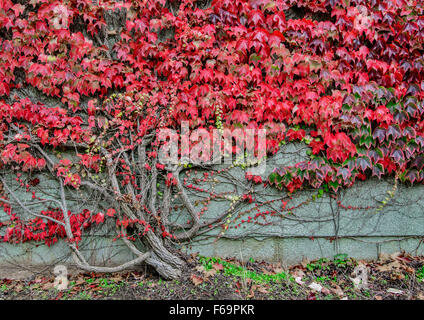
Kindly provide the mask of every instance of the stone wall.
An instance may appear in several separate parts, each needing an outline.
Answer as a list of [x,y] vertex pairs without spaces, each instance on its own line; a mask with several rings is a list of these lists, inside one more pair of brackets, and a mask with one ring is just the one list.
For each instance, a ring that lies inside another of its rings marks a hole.
[[[340,191],[340,200],[344,207],[356,207],[356,210],[344,209],[335,200],[325,193],[319,198],[316,190],[307,190],[296,193],[286,206],[294,207],[304,202],[290,214],[286,211],[268,219],[269,225],[263,226],[243,222],[239,228],[231,228],[246,218],[247,213],[236,219],[238,214],[253,209],[253,205],[244,202],[231,213],[229,229],[224,232],[220,229],[215,229],[198,236],[189,243],[181,243],[180,247],[187,252],[195,252],[207,256],[236,257],[243,260],[252,258],[258,260],[279,261],[287,265],[297,263],[304,259],[331,258],[338,254],[345,254],[360,259],[376,258],[380,252],[391,253],[403,250],[416,254],[423,254],[422,240],[424,236],[424,185],[411,187],[399,185],[396,194],[380,212],[376,210],[393,186],[394,181],[389,179],[381,180],[358,181],[353,187]],[[66,243],[60,242],[50,247],[26,243],[19,246],[1,243],[0,248],[0,265],[47,265],[71,261]],[[113,241],[109,231],[114,227],[106,224],[102,228],[91,231],[81,243],[81,248],[91,264],[102,265],[115,265],[131,259],[132,255],[120,241]],[[216,192],[229,191],[233,196],[242,195],[246,187],[245,170],[235,166],[219,177],[219,183],[213,186],[201,186],[205,188],[215,188]],[[295,164],[305,158],[307,148],[301,144],[290,144],[282,147],[279,153],[267,161],[267,169],[263,176],[265,178],[275,167]],[[261,201],[286,199],[287,195],[282,191],[261,185],[255,187],[254,196]],[[226,199],[219,199],[209,204],[209,209],[201,219],[208,220],[220,215],[228,209],[231,201]],[[77,192],[68,196],[70,208],[77,210],[98,207],[99,203],[82,202]],[[57,197],[58,187],[53,182],[40,175],[43,195]],[[176,221],[185,221],[187,217],[184,211],[174,210],[170,218]],[[31,194],[21,193],[21,200],[27,203],[31,202]],[[201,195],[192,192],[191,199],[194,203],[197,200],[202,201]],[[190,176],[190,181],[202,175],[200,171]],[[16,181],[10,177],[9,183],[16,186]]]

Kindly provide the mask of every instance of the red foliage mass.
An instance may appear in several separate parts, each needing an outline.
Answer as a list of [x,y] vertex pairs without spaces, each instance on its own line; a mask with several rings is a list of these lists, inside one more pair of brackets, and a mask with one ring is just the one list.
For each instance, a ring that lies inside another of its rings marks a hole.
[[[131,148],[153,129],[160,127],[179,128],[182,121],[189,121],[191,128],[208,128],[215,123],[218,111],[225,127],[241,126],[269,129],[267,140],[268,152],[276,153],[282,140],[301,140],[309,144],[313,151],[310,160],[288,168],[277,168],[268,180],[279,187],[288,187],[290,193],[306,184],[316,187],[329,183],[335,191],[342,186],[350,186],[356,179],[396,172],[402,181],[421,182],[424,178],[424,104],[424,3],[418,0],[300,0],[213,0],[210,8],[202,9],[192,0],[167,2],[163,0],[110,1],[72,0],[66,2],[50,0],[13,1],[2,0],[0,8],[0,169],[11,165],[25,171],[45,168],[45,161],[31,154],[28,143],[37,143],[54,148],[72,142],[92,144],[94,135],[105,126],[116,128],[116,133],[106,148],[118,139],[124,147]],[[13,95],[13,90],[33,86],[45,95],[58,98],[62,106],[49,106]],[[80,181],[78,174],[70,174],[68,162],[57,165],[57,174],[65,177],[66,183],[78,188]],[[99,169],[100,156],[94,155],[80,155],[80,164],[95,171]],[[125,13],[120,24],[108,24],[106,20],[116,10]],[[289,19],[284,13],[294,6],[299,14],[299,19]],[[110,98],[112,92],[120,92],[123,98],[117,101]],[[13,137],[8,134],[17,127],[21,132]],[[127,174],[124,183],[131,181],[131,175]],[[174,184],[171,174],[166,183]],[[94,221],[98,222],[104,218],[97,215]]]

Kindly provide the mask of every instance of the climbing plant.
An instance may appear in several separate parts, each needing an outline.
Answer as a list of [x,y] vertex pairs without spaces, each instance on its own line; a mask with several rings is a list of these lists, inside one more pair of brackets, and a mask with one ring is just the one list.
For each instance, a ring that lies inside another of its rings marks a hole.
[[[216,227],[226,230],[235,219],[231,213],[238,204],[257,202],[252,187],[256,183],[283,190],[290,195],[300,189],[310,187],[336,195],[340,189],[350,187],[358,180],[391,176],[404,183],[421,183],[424,178],[424,78],[424,4],[417,0],[274,0],[136,0],[130,1],[94,0],[2,0],[0,7],[0,204],[9,218],[0,223],[3,242],[43,241],[49,246],[64,237],[72,250],[75,262],[86,270],[109,271],[120,270],[142,262],[150,264],[164,277],[177,278],[185,262],[174,250],[173,243],[190,240],[197,235]],[[157,136],[161,129],[172,129],[180,133],[183,121],[192,129],[266,129],[266,156],[274,155],[284,143],[295,141],[305,143],[309,148],[308,159],[293,166],[279,167],[267,178],[247,172],[245,193],[237,197],[205,189],[188,182],[188,175],[198,167],[204,170],[203,182],[226,170],[194,164],[167,166],[159,161],[158,152],[163,143]],[[122,240],[135,255],[135,259],[117,267],[91,266],[78,248],[86,230],[111,219],[117,230],[116,237]],[[94,198],[105,208],[96,210],[88,207],[75,212],[69,205],[70,193]],[[230,200],[229,209],[214,219],[203,219],[210,201],[217,198]],[[284,197],[278,210],[258,209],[268,203],[258,204],[246,222],[292,210]],[[43,197],[36,190],[44,182],[37,175],[42,174],[57,182],[59,197]],[[177,223],[169,218],[176,196],[190,217],[186,223]],[[32,203],[45,204],[45,210],[35,210],[19,196],[16,186],[32,195]],[[187,190],[206,194],[202,209],[190,200]],[[9,175],[14,175],[16,183],[12,186]],[[135,244],[141,238],[144,250]]]

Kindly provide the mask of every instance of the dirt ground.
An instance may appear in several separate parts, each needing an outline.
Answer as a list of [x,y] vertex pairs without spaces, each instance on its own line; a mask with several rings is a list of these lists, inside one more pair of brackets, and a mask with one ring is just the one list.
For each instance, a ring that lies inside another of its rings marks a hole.
[[364,300],[424,300],[424,257],[415,257],[400,252],[391,256],[383,255],[377,261],[358,261],[341,254],[331,259],[322,259],[314,261],[305,261],[301,264],[284,269],[278,264],[273,264],[251,260],[247,262],[201,257],[193,255],[188,257],[189,268],[184,272],[184,276],[178,280],[167,281],[161,278],[153,271],[146,268],[139,270],[109,274],[79,273],[72,272],[68,277],[69,281],[66,290],[58,291],[54,284],[55,276],[50,272],[25,277],[25,272],[16,278],[16,273],[3,271],[0,281],[0,300],[103,300],[107,299],[124,300],[244,300]]

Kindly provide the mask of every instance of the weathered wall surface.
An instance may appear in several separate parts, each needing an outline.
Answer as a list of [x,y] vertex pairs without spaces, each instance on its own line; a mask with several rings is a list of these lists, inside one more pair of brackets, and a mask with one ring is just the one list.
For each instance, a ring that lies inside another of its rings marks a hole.
[[[339,199],[344,207],[352,206],[356,210],[345,209],[337,204],[336,200],[324,193],[319,199],[316,191],[301,191],[288,202],[287,207],[294,207],[301,204],[297,209],[282,211],[274,217],[267,217],[268,226],[251,223],[243,223],[236,229],[231,227],[240,223],[255,209],[247,203],[241,203],[227,218],[231,221],[229,230],[215,229],[196,237],[190,244],[179,244],[182,249],[188,252],[197,252],[206,256],[236,257],[243,260],[251,258],[259,260],[279,261],[286,265],[300,262],[303,259],[330,258],[339,253],[362,259],[375,258],[380,252],[390,253],[403,250],[416,254],[423,254],[422,240],[424,236],[424,186],[410,187],[399,185],[396,194],[380,212],[376,210],[393,186],[393,180],[371,180],[357,183],[351,188],[341,191]],[[66,243],[60,242],[50,247],[27,243],[19,245],[0,243],[0,265],[47,265],[71,261]],[[90,263],[98,265],[113,265],[127,261],[133,257],[127,247],[121,244],[120,240],[112,241],[112,237],[108,236],[108,226],[106,225],[85,236],[80,246]],[[244,177],[246,171],[236,166],[218,178],[219,182],[214,185],[198,185],[204,188],[214,188],[215,192],[228,192],[233,196],[242,195],[248,186]],[[301,144],[290,144],[282,147],[279,153],[268,161],[264,178],[277,166],[290,165],[304,159],[306,148]],[[281,208],[281,201],[288,196],[283,192],[270,187],[254,186],[254,196],[264,202],[275,199],[273,207],[264,205],[263,208],[276,209]],[[202,218],[206,221],[220,215],[228,209],[231,202],[228,198],[213,201],[208,205],[209,209]],[[77,193],[69,195],[70,207],[75,209],[99,207],[97,203],[82,202]],[[57,187],[53,182],[43,179],[43,193],[57,198]],[[178,221],[186,220],[186,213],[174,209],[171,219]],[[31,194],[21,193],[21,200],[27,203],[31,203]],[[202,200],[202,196],[193,192],[191,196],[192,200]],[[189,179],[194,181],[202,172],[191,175]]]
[[[318,199],[316,191],[303,191],[295,195],[286,207],[296,207],[315,196],[315,201],[311,201],[293,210],[293,214],[283,214],[283,217],[275,217],[271,220],[274,224],[267,226],[257,226],[244,223],[241,228],[228,230],[217,242],[214,237],[199,239],[188,250],[210,256],[235,256],[242,259],[250,258],[271,260],[289,264],[300,262],[303,258],[314,259],[323,257],[332,258],[338,254],[347,254],[353,257],[364,259],[376,258],[381,252],[390,253],[404,250],[416,254],[423,254],[422,238],[424,234],[424,186],[408,187],[400,184],[393,198],[379,212],[377,209],[393,187],[394,180],[372,180],[356,183],[353,187],[341,191],[339,200],[344,207],[338,206],[337,201],[326,194]],[[301,144],[284,146],[276,156],[268,161],[266,176],[277,166],[292,165],[305,157],[305,149]],[[262,197],[264,201],[281,198],[283,192],[269,188],[257,188],[256,192],[257,198]],[[236,167],[232,173],[241,179],[245,173]],[[216,214],[220,213],[217,207]],[[350,207],[355,209],[343,209]]]

